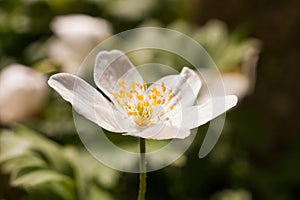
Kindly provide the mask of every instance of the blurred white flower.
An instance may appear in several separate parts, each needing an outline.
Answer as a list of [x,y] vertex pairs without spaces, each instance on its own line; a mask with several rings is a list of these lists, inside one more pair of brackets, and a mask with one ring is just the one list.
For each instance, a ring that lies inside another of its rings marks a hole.
[[[212,70],[201,70],[201,75],[200,75],[203,82],[203,85],[200,92],[199,96],[197,100],[198,103],[202,103],[211,98],[213,94],[212,92],[217,90],[221,93],[223,93],[226,95],[236,95],[239,99],[243,99],[246,95],[247,96],[250,90],[252,84],[250,79],[246,76],[240,73],[236,72],[232,72],[224,73],[219,75],[219,74]],[[224,91],[220,91],[223,90],[224,88]]]
[[127,57],[120,51],[114,50],[109,52],[105,51],[100,52],[97,57],[94,72],[94,80],[98,88],[107,96],[107,100],[103,95],[90,85],[78,77],[67,73],[62,73],[51,76],[48,82],[50,86],[56,90],[65,100],[70,102],[75,110],[86,118],[107,130],[137,137],[161,140],[161,139],[184,138],[190,136],[190,130],[206,123],[236,105],[237,101],[237,97],[233,95],[218,97],[209,99],[204,103],[200,105],[194,105],[198,93],[201,87],[201,81],[198,75],[192,70],[186,67],[183,68],[180,74],[166,76],[158,80],[150,86],[145,82],[137,70]]
[[[250,45],[248,50],[244,52],[243,58],[240,61],[241,63],[239,67],[235,67],[238,69],[235,71],[222,71],[222,67],[219,75],[215,70],[209,69],[204,69],[200,70],[201,77],[204,84],[200,92],[198,100],[199,103],[203,102],[209,98],[211,98],[211,92],[209,91],[214,91],[218,88],[220,88],[220,82],[216,80],[222,79],[223,86],[221,86],[224,90],[225,95],[236,95],[240,99],[242,99],[253,92],[255,86],[256,80],[256,66],[259,56],[259,48]],[[205,80],[202,79],[205,77]]]
[[46,78],[40,73],[28,67],[18,64],[12,64],[3,69],[0,75],[0,123],[2,124],[9,125],[16,121],[24,121],[31,117],[38,112],[41,108],[45,100],[48,91],[46,82]]
[[[256,66],[258,60],[261,47],[261,42],[255,38],[251,38],[240,40],[237,35],[229,33],[227,26],[224,22],[217,20],[210,20],[203,26],[194,31],[193,37],[206,49],[216,64],[221,74],[221,78],[223,82],[225,93],[227,95],[232,94],[238,96],[239,99],[242,99],[253,91],[256,80]],[[211,95],[209,91],[214,91],[218,87],[220,87],[220,82],[216,81],[220,76],[214,70],[208,69],[202,69],[200,73],[205,77],[205,83],[198,98],[199,102],[204,102]]]
[[50,58],[58,64],[62,66],[63,71],[72,73],[76,73],[80,65],[83,60],[94,47],[99,43],[111,35],[112,31],[111,25],[106,20],[85,15],[79,14],[74,14],[72,15],[67,15],[59,16],[54,19],[51,24],[51,30],[55,33],[55,37],[51,38],[49,41],[48,54]]

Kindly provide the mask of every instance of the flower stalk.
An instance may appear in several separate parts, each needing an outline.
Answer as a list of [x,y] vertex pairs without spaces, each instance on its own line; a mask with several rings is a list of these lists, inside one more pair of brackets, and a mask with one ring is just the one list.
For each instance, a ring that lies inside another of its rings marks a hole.
[[141,138],[139,139],[140,143],[140,159],[139,163],[140,167],[140,180],[139,187],[138,200],[143,200],[145,199],[146,187],[146,161],[145,154],[146,150],[145,139],[143,138]]

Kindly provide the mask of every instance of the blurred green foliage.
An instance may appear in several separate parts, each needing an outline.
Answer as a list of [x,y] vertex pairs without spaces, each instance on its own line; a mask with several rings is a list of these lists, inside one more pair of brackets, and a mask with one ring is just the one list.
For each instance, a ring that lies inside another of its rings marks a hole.
[[107,191],[116,184],[119,174],[115,171],[102,165],[88,154],[81,146],[69,145],[62,146],[37,133],[22,126],[18,125],[11,131],[5,131],[1,132],[0,140],[1,148],[0,162],[2,165],[3,172],[11,174],[10,182],[13,187],[19,187],[24,189],[26,199],[97,199],[101,196],[101,199],[113,199],[111,194]]

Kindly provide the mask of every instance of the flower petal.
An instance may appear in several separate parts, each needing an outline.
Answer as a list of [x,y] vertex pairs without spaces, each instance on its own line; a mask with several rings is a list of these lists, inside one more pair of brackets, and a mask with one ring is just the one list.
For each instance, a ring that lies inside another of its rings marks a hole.
[[[192,70],[187,67],[184,67],[181,72],[180,75],[184,77],[191,88],[193,92],[195,97],[197,97],[198,94],[202,85],[201,80],[196,72]],[[195,102],[195,99],[194,100]]]
[[137,137],[142,137],[140,138],[159,140],[172,139],[176,138],[179,139],[183,139],[189,136],[190,134],[190,130],[187,128],[179,128],[174,126],[163,124],[158,124],[160,125],[155,125],[145,129],[139,132],[133,133],[128,133],[124,135],[129,135]]
[[183,110],[182,115],[183,119],[181,125],[186,128],[192,129],[196,127],[200,126],[204,124],[225,112],[236,105],[238,100],[236,96],[232,95],[227,95],[229,96],[212,98],[207,101],[203,104],[202,105],[189,107]]
[[[186,67],[185,66],[179,75],[172,75],[166,76],[160,79],[151,85],[148,89],[147,94],[151,93],[151,92],[154,87],[161,90],[162,84],[164,84],[166,88],[166,90],[165,94],[167,95],[166,100],[171,100],[163,106],[167,107],[173,104],[173,105],[177,106],[179,103],[181,107],[185,107],[193,105],[200,89],[201,87],[201,82],[199,76],[192,70]],[[171,91],[172,100],[168,99],[169,95],[168,91]]]
[[130,127],[130,123],[126,123],[118,122],[123,119],[119,118],[116,121],[117,113],[118,112],[114,112],[114,109],[111,103],[94,88],[83,80],[78,77],[71,74],[63,73],[59,73],[61,74],[56,74],[50,77],[48,84],[60,94],[64,99],[72,104],[74,109],[81,115],[93,122],[97,124],[107,130],[114,132],[125,132],[133,129]]
[[183,139],[189,136],[190,134],[190,130],[186,128],[180,128],[173,126],[166,125],[161,129],[159,133],[153,136],[148,138],[149,139],[159,140],[172,139]]
[[142,83],[143,80],[139,73],[134,66],[123,52],[116,50],[111,51],[102,51],[97,55],[95,64],[94,73],[94,80],[99,89],[103,91],[106,95],[112,99],[114,97],[110,94],[113,92],[114,88],[121,79],[128,83],[132,82],[123,79],[128,79],[133,80],[138,83]]
[[124,135],[128,135],[137,137],[146,138],[146,139],[149,138],[153,137],[153,136],[158,134],[163,128],[163,124],[161,123],[157,124],[156,124],[152,126],[147,127],[143,129],[136,131],[129,132],[124,134]]

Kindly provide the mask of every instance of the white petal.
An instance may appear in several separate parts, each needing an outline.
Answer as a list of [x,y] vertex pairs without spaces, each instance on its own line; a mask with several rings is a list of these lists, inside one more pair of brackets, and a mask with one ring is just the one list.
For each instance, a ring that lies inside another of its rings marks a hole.
[[237,103],[237,97],[233,95],[227,95],[229,96],[222,97],[218,97],[210,99],[203,104],[202,105],[189,107],[184,109],[182,115],[183,119],[181,125],[182,123],[182,127],[185,127],[191,129],[200,126],[204,124],[225,112],[236,105]]
[[181,72],[180,75],[184,77],[191,88],[193,92],[195,97],[197,97],[198,94],[202,85],[201,80],[196,72],[192,70],[187,67],[184,67]]
[[50,77],[48,84],[60,94],[64,99],[72,104],[74,109],[81,115],[93,122],[97,124],[107,130],[114,132],[123,132],[131,130],[130,123],[127,124],[128,127],[125,127],[126,123],[119,123],[120,117],[117,122],[116,117],[117,111],[115,113],[111,103],[104,98],[99,92],[90,85],[83,80],[76,76],[70,74],[64,73],[59,73],[61,74],[56,74]]
[[168,92],[171,88],[172,90],[172,95],[174,98],[167,104],[164,106],[176,105],[174,106],[179,105],[182,107],[190,106],[194,104],[196,98],[201,87],[201,82],[199,76],[192,70],[186,67],[184,67],[182,71],[179,75],[172,75],[166,76],[160,79],[154,83],[149,87],[147,92],[150,93],[151,89],[155,86],[158,90],[160,88],[162,83],[164,83]]
[[137,137],[141,137],[141,138],[158,140],[173,139],[175,138],[179,139],[183,139],[190,135],[190,130],[186,128],[179,128],[174,126],[163,124],[159,124],[147,128],[139,132],[130,132],[123,135],[129,135]]
[[189,136],[190,134],[190,130],[186,128],[180,128],[180,129],[174,126],[170,126],[166,125],[161,129],[159,133],[153,136],[148,138],[149,139],[161,140],[177,138],[175,139],[183,139]]
[[123,52],[116,50],[111,51],[102,51],[97,55],[95,64],[94,73],[94,80],[96,84],[108,97],[113,98],[111,94],[115,86],[117,85],[118,81],[122,79],[126,82],[131,82],[123,79],[126,78],[127,78],[136,82],[141,83],[144,81],[134,66]]
[[145,128],[137,131],[129,132],[123,135],[129,135],[137,137],[145,138],[149,138],[153,137],[153,136],[158,134],[163,128],[163,124],[162,123],[158,124],[151,126]]

